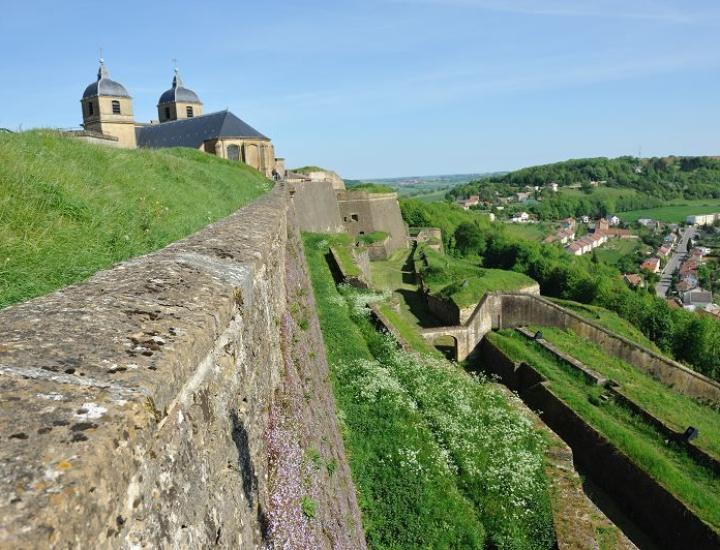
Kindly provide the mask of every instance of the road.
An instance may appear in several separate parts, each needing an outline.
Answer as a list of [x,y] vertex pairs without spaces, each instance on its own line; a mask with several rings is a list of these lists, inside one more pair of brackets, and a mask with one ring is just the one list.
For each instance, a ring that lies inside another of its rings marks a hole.
[[688,226],[681,235],[679,242],[676,246],[673,253],[661,274],[660,282],[655,287],[657,296],[665,298],[669,289],[672,280],[672,276],[679,268],[687,252],[687,246],[688,240],[697,236],[698,232],[695,226]]

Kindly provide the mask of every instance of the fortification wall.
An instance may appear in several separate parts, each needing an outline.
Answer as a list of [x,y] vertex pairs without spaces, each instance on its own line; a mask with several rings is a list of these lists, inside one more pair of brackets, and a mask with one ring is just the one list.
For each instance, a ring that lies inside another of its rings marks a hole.
[[623,511],[648,533],[652,533],[657,541],[662,541],[669,548],[715,548],[720,542],[720,535],[695,515],[692,511],[584,420],[577,413],[552,391],[552,387],[539,372],[526,363],[515,363],[492,343],[485,339],[480,346],[480,359],[482,368],[498,375],[506,385],[519,394],[523,401],[535,411],[541,411],[543,421],[571,447],[576,461],[595,482],[602,487],[623,507]]
[[666,358],[654,352],[581,317],[541,297],[516,294],[508,294],[503,297],[501,319],[499,328],[509,328],[527,325],[544,325],[569,329],[598,345],[607,353],[623,360],[680,392],[704,400],[720,403],[720,384],[681,364]]
[[342,221],[333,181],[307,181],[291,185],[292,198],[300,230],[309,232],[322,233],[338,233],[346,231]]
[[346,229],[349,234],[356,236],[362,232],[366,234],[376,231],[384,231],[391,236],[388,250],[390,254],[400,249],[407,247],[408,234],[399,207],[396,193],[369,193],[365,191],[338,191],[337,195],[341,216]]
[[[283,188],[277,188],[264,198],[181,242],[96,275],[86,282],[0,312],[0,505],[0,548],[184,547],[258,548],[290,528],[314,547],[364,547],[361,521],[337,426],[324,352],[293,214]],[[307,444],[319,449],[324,459],[337,461],[335,474],[297,472],[297,487],[277,473],[296,466]],[[318,515],[310,527],[286,518],[283,497],[308,490],[317,504]]]

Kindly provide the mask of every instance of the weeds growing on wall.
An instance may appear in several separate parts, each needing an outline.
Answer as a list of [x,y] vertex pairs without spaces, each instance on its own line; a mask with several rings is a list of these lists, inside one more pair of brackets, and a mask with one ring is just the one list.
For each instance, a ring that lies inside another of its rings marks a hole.
[[378,333],[370,321],[365,303],[376,297],[349,287],[336,287],[326,261],[327,243],[321,235],[305,235],[305,247],[332,374],[346,445],[363,515],[364,526],[369,545],[374,548],[482,548],[488,545],[500,548],[551,548],[554,542],[550,507],[544,468],[542,439],[533,429],[529,420],[520,414],[494,386],[437,357],[404,352],[385,334]]

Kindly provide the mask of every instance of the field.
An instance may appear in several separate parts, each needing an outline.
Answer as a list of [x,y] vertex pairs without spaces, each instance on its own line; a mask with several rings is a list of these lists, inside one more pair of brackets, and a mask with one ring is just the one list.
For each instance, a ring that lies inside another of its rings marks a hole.
[[505,223],[502,227],[505,233],[509,236],[517,239],[535,241],[541,241],[553,231],[551,225],[546,223],[524,224]]
[[[378,300],[378,295],[336,286],[324,257],[327,251],[327,235],[304,235],[304,242],[345,442],[363,516],[364,529],[370,548],[447,548],[550,549],[554,542],[547,481],[544,471],[544,442],[529,420],[511,405],[504,392],[436,356],[401,352],[387,336],[377,332],[367,316],[366,302]],[[396,275],[387,270],[379,278],[392,279]]]
[[649,252],[652,250],[639,239],[611,239],[604,245],[596,249],[597,256],[600,261],[611,265],[616,266],[621,259],[628,256],[635,257],[636,252]]
[[272,184],[258,172],[240,163],[233,163],[191,149],[125,150],[90,145],[52,132],[33,131],[17,134],[0,134],[0,308],[76,283],[118,262],[155,250],[184,237],[231,213],[268,190]]
[[589,194],[580,189],[561,187],[558,194],[570,197],[582,198],[605,199],[614,199],[624,197],[638,196],[639,194],[636,190],[629,188],[621,188],[601,186],[593,189]]
[[[491,341],[515,361],[524,361],[533,366],[550,381],[550,388],[587,422],[599,431],[637,464],[683,501],[696,513],[716,529],[720,529],[720,481],[714,473],[695,462],[679,445],[666,443],[664,435],[620,404],[612,400],[604,402],[599,398],[603,388],[590,384],[578,373],[534,342],[530,341],[516,332],[507,330],[487,335]],[[662,406],[663,399],[661,395],[657,403]]]
[[688,215],[707,214],[720,212],[720,199],[702,199],[700,200],[691,200],[679,201],[659,208],[629,211],[617,214],[625,223],[631,223],[643,218],[650,218],[669,223],[676,223],[685,222]]

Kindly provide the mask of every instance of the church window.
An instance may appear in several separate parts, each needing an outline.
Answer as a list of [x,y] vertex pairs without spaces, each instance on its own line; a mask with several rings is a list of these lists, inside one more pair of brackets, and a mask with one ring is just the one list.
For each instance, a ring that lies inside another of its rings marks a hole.
[[94,109],[92,101],[87,104],[88,106],[88,114],[89,116],[93,116],[94,114]]
[[165,107],[165,115],[166,119],[170,119],[171,117],[171,111],[169,107]]
[[120,103],[118,100],[113,100],[112,103],[112,110],[113,114],[121,114],[121,110]]
[[187,118],[192,118],[194,115],[192,106],[188,106],[186,109],[186,112]]

